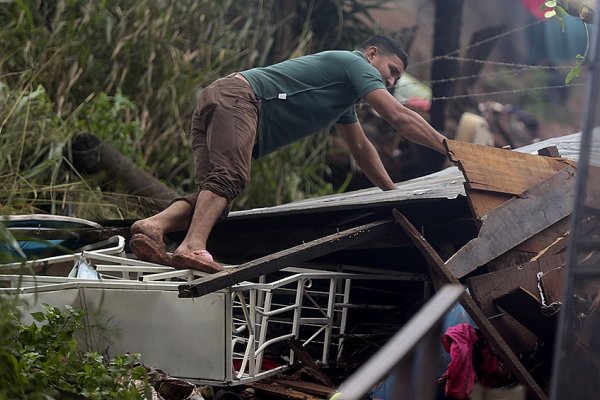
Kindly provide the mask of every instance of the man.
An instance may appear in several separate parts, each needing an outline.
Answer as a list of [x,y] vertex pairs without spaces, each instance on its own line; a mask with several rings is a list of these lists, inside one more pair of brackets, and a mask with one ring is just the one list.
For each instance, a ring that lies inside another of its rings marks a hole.
[[[141,260],[210,272],[222,271],[222,266],[215,262],[206,248],[207,239],[215,223],[227,215],[235,197],[240,194],[249,182],[251,159],[263,156],[285,145],[320,131],[334,124],[346,142],[359,167],[374,184],[383,190],[393,190],[395,186],[384,168],[375,148],[366,137],[353,106],[362,99],[372,106],[387,122],[409,140],[445,154],[443,136],[435,130],[418,114],[400,104],[386,89],[396,84],[407,65],[407,54],[399,44],[385,35],[377,35],[364,42],[357,51],[327,51],[286,61],[266,67],[250,69],[221,78],[203,90],[193,115],[192,126],[192,145],[196,163],[197,193],[174,201],[167,209],[152,217],[138,221],[132,225],[131,249]],[[187,234],[170,259],[166,253],[163,234],[187,229]]]

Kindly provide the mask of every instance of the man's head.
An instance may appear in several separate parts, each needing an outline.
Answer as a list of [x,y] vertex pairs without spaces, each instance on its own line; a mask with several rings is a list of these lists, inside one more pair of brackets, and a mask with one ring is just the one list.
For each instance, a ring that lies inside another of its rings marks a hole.
[[368,62],[376,68],[381,74],[385,82],[387,87],[394,86],[408,65],[408,57],[407,53],[400,44],[387,36],[383,35],[375,35],[362,44],[359,49],[365,56]]

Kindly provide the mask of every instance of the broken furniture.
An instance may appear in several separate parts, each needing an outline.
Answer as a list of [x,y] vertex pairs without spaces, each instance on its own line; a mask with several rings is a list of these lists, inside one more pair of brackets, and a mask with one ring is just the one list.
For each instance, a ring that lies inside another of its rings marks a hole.
[[[356,305],[350,302],[353,286],[380,281],[401,283],[406,280],[425,280],[411,274],[371,274],[343,273],[287,268],[275,276],[265,275],[257,282],[243,282],[196,299],[180,299],[178,287],[183,283],[207,275],[196,271],[181,270],[122,257],[90,252],[84,252],[44,262],[75,262],[82,258],[100,274],[99,280],[51,276],[0,275],[4,294],[17,293],[33,308],[24,310],[24,314],[40,309],[44,303],[59,307],[67,305],[86,311],[85,344],[87,350],[101,351],[107,349],[110,356],[127,352],[140,353],[145,364],[160,367],[172,376],[199,383],[219,386],[244,384],[273,375],[286,369],[294,362],[294,353],[287,348],[286,341],[297,338],[303,347],[318,348],[322,365],[333,362],[341,357],[346,335],[347,320],[352,317]],[[36,268],[36,260],[21,266]],[[374,295],[370,307],[376,307],[378,301]]]

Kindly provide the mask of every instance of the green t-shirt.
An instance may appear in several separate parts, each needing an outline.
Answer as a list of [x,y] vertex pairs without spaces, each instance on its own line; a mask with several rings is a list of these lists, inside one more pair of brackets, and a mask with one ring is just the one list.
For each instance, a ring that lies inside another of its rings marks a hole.
[[257,143],[252,154],[256,158],[261,157],[283,146],[327,128],[336,123],[349,124],[358,121],[353,105],[373,90],[386,87],[379,71],[368,63],[360,51],[327,51],[285,61],[271,66],[255,68],[240,72],[248,81],[261,102]]

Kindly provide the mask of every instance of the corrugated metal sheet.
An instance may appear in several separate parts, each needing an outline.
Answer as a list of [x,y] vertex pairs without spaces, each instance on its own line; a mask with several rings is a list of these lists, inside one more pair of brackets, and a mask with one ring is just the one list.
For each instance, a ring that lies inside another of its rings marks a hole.
[[[432,174],[406,181],[397,183],[398,190],[388,191],[382,191],[377,188],[372,188],[339,194],[313,198],[276,206],[233,212],[228,216],[231,219],[260,216],[267,216],[320,212],[329,210],[341,210],[367,208],[374,206],[396,205],[403,202],[442,199],[452,199],[465,195],[464,185],[464,177],[457,167],[450,167]],[[533,154],[537,154],[537,150],[545,147],[556,146],[562,157],[576,161],[578,157],[580,140],[580,133],[573,134],[538,142],[515,150]]]

